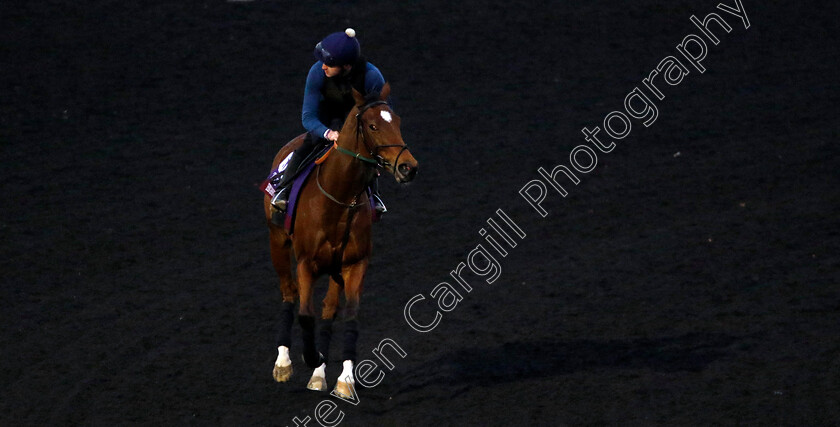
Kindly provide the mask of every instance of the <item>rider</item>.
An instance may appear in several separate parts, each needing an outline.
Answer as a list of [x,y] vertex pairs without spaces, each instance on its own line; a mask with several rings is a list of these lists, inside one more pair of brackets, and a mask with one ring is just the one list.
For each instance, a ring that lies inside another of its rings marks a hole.
[[[310,69],[306,81],[302,111],[302,122],[307,131],[303,144],[295,150],[286,168],[279,190],[272,199],[271,203],[280,211],[285,211],[293,179],[303,159],[315,150],[337,140],[343,122],[355,104],[351,89],[356,88],[362,95],[381,90],[385,82],[381,72],[373,65],[360,56],[360,46],[353,29],[349,28],[342,32],[331,33],[315,46],[314,55],[317,61]],[[384,213],[386,209],[378,193],[377,178],[370,183],[374,199],[374,207],[379,213]]]

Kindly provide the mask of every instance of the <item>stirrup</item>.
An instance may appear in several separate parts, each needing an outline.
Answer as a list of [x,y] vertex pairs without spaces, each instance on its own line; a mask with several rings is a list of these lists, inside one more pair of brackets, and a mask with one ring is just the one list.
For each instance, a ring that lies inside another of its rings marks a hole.
[[283,188],[276,193],[272,198],[270,203],[279,211],[285,213],[288,203],[287,196],[284,194],[287,193],[287,189]]
[[384,203],[378,194],[373,194],[374,204],[374,208],[378,213],[383,214],[387,212],[387,208],[385,207]]

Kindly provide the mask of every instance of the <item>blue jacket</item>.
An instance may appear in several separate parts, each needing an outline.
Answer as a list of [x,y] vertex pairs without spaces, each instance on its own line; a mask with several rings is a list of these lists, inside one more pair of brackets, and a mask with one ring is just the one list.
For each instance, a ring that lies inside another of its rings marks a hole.
[[[302,125],[314,136],[325,137],[329,127],[322,121],[331,119],[323,116],[322,103],[325,99],[323,89],[328,79],[322,69],[323,62],[318,61],[310,68],[306,82],[302,110]],[[380,71],[373,64],[364,61],[364,94],[374,91],[379,91],[384,85],[385,81]],[[347,80],[347,76],[337,76],[329,79],[342,79]],[[343,120],[349,112],[349,108],[339,119]],[[355,68],[363,64],[354,65],[354,71],[359,72]]]

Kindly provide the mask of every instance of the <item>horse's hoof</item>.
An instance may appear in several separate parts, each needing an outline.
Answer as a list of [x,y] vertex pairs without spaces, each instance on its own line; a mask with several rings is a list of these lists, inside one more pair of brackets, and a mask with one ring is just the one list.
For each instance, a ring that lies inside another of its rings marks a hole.
[[291,363],[287,366],[281,366],[275,365],[273,371],[273,376],[276,382],[284,382],[288,381],[291,376],[293,371]]
[[327,387],[326,379],[323,377],[313,376],[310,380],[307,386],[307,389],[315,391],[326,391]]
[[335,384],[334,392],[336,396],[341,398],[351,400],[355,400],[355,395],[351,386],[347,383],[343,381],[337,381],[336,386]]

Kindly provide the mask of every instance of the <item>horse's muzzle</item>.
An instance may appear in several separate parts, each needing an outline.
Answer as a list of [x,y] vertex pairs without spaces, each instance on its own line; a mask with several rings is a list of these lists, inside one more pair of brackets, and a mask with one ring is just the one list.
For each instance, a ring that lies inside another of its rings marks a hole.
[[418,168],[416,163],[412,164],[408,162],[405,162],[398,165],[397,170],[397,181],[401,183],[406,183],[412,181],[416,175]]

